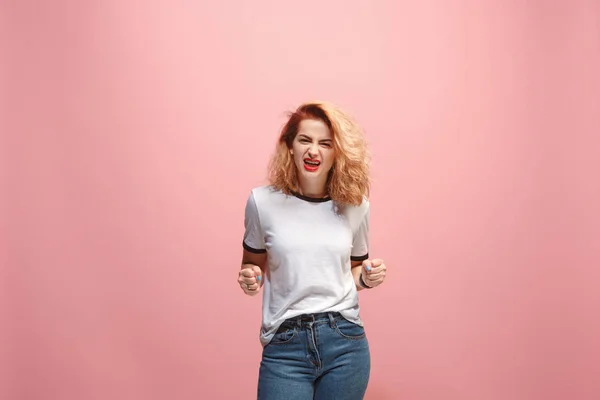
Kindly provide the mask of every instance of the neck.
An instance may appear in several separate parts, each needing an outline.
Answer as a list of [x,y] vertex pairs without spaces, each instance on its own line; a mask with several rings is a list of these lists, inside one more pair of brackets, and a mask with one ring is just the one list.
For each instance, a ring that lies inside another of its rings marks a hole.
[[301,180],[299,180],[298,185],[298,190],[301,195],[309,197],[318,198],[323,198],[327,196],[327,192],[325,182],[304,182]]

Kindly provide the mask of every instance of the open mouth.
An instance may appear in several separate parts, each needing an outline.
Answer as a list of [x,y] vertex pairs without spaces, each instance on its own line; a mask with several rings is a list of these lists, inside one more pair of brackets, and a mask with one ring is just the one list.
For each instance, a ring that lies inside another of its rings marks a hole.
[[317,170],[320,165],[320,162],[316,160],[308,159],[304,159],[304,166],[307,171],[309,171],[313,172]]

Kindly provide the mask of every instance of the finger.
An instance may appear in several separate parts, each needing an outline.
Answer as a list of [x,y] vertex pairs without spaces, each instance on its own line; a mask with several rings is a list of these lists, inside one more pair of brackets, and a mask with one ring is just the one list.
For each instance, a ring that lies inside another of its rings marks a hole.
[[241,273],[243,277],[253,277],[255,276],[254,272],[252,268],[245,268],[241,270]]
[[368,273],[370,273],[372,269],[372,265],[370,260],[365,260],[363,263],[363,269]]
[[381,266],[384,263],[382,259],[371,259],[370,261],[371,265],[373,268]]
[[376,280],[385,276],[386,275],[382,272],[374,274],[373,273],[368,276],[368,280],[371,281],[372,281]]
[[380,273],[386,270],[386,269],[385,265],[381,265],[377,267],[372,267],[370,272],[372,273],[370,274],[375,274]]
[[253,283],[255,284],[248,285],[247,288],[248,291],[254,291],[258,290],[260,286],[259,285],[258,283]]
[[243,281],[243,283],[247,285],[251,285],[257,283],[257,278],[253,277],[244,277],[242,281]]
[[262,278],[262,272],[259,266],[253,266],[252,269],[253,272],[256,277],[257,281],[260,282]]

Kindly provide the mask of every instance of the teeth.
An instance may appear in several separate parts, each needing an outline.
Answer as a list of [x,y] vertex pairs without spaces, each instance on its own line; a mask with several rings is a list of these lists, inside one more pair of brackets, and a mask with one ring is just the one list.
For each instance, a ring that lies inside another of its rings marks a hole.
[[319,164],[319,162],[314,162],[306,160],[305,163],[311,165],[318,166]]

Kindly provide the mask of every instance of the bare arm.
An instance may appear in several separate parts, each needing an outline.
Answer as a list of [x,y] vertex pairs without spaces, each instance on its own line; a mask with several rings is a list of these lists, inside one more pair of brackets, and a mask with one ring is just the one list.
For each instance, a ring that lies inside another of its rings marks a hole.
[[263,273],[266,265],[267,253],[254,253],[244,249],[243,250],[242,262],[241,269],[253,266],[258,266]]
[[362,268],[362,261],[351,261],[351,270],[354,280],[354,281],[357,291],[361,291],[365,288],[361,285],[360,286],[359,280],[363,266]]

